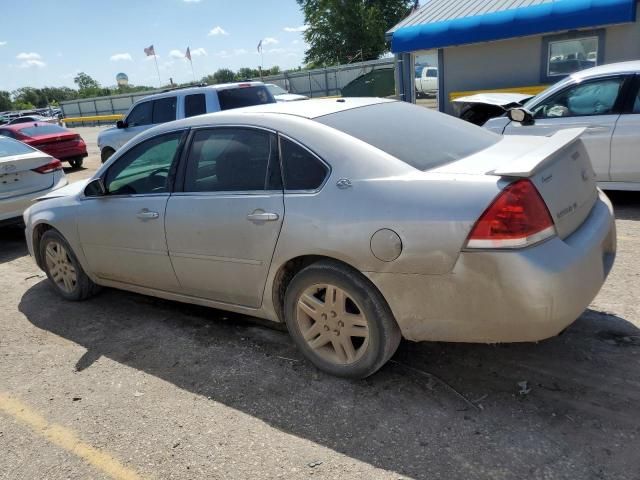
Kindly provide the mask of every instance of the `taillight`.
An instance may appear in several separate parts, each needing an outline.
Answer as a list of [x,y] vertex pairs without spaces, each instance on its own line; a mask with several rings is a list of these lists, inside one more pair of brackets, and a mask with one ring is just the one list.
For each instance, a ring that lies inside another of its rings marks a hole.
[[467,248],[519,248],[531,245],[554,235],[555,231],[554,223],[544,202],[536,188],[529,180],[523,179],[508,185],[485,211],[474,226],[468,238]]
[[46,164],[31,170],[37,173],[44,174],[51,173],[55,171],[62,170],[62,164],[59,160],[55,159],[50,162]]

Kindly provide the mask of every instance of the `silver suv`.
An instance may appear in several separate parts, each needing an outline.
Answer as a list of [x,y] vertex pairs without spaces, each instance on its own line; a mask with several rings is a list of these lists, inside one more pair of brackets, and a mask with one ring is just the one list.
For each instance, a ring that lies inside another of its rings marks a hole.
[[134,103],[125,115],[123,120],[118,121],[116,126],[100,132],[97,141],[103,163],[117,150],[138,134],[156,125],[179,119],[236,108],[277,102],[274,97],[262,82],[241,82],[199,87],[176,89],[148,96]]

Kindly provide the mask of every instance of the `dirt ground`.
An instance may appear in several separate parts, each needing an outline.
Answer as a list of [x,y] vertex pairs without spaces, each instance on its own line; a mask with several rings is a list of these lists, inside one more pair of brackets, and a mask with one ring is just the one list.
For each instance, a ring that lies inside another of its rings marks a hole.
[[[248,318],[108,289],[90,301],[70,304],[57,297],[29,257],[19,228],[0,229],[0,479],[154,478],[159,479],[336,478],[511,479],[640,479],[640,204],[640,194],[614,194],[619,238],[617,262],[604,288],[587,311],[562,335],[537,344],[477,345],[438,343],[403,343],[391,363],[366,381],[346,381],[323,375],[303,360],[286,334]],[[72,180],[89,176],[99,163],[95,150],[84,170],[69,173]],[[82,136],[95,145],[95,129],[81,129]]]

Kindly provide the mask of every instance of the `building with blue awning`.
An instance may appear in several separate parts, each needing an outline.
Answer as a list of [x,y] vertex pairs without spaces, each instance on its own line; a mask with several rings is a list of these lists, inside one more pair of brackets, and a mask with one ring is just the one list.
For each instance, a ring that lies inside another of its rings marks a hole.
[[640,23],[636,20],[639,0],[427,0],[422,7],[386,33],[398,62],[397,83],[400,96],[407,101],[416,101],[416,77],[425,66],[438,66],[438,104],[441,111],[452,112],[451,100],[459,96],[490,90],[510,91],[534,94],[575,71],[606,63],[640,59]]

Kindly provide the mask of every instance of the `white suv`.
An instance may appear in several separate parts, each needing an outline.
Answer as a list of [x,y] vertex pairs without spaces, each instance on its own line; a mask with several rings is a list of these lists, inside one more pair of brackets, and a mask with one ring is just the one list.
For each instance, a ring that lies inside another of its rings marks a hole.
[[125,115],[123,120],[118,121],[116,126],[105,130],[99,133],[97,141],[103,163],[118,149],[141,132],[155,125],[198,115],[236,108],[276,102],[273,96],[262,82],[241,82],[199,87],[193,87],[169,90],[165,92],[148,96],[134,103]]

